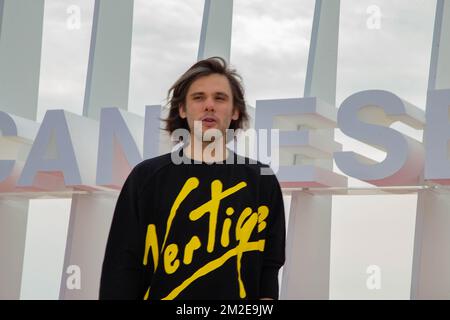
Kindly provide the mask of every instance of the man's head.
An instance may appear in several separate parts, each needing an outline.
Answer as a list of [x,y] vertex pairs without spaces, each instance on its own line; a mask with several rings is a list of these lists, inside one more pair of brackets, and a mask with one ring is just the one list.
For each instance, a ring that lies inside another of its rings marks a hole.
[[225,129],[245,129],[248,124],[248,114],[246,110],[246,105],[244,97],[244,91],[240,81],[241,77],[233,70],[229,68],[225,60],[219,57],[214,57],[199,61],[186,71],[174,84],[169,90],[168,95],[169,104],[170,108],[168,117],[165,119],[166,125],[165,130],[171,133],[178,129],[183,128],[188,130],[192,133],[194,130],[194,121],[201,121],[202,127],[202,132],[211,128],[219,129],[225,135]]

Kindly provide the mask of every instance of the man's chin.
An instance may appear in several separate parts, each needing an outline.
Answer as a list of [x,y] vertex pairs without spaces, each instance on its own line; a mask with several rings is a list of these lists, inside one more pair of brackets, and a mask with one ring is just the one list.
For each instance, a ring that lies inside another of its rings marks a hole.
[[224,132],[217,127],[205,127],[201,129],[203,130],[202,131],[203,135],[207,134],[216,136],[217,135],[220,133],[222,136]]

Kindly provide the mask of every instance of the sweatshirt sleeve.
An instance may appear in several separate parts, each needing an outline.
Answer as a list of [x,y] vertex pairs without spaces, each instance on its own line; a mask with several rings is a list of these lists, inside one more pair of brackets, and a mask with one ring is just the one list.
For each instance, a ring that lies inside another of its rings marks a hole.
[[138,180],[139,176],[136,172],[136,166],[126,180],[119,195],[115,208],[105,252],[100,283],[99,299],[141,299],[143,296],[143,272],[142,259],[144,250],[140,236],[139,218],[138,209],[138,188],[139,184]]
[[285,214],[283,197],[281,188],[275,174],[269,176],[269,182],[265,185],[271,190],[269,199],[269,216],[263,262],[260,284],[260,298],[267,298],[278,299],[279,295],[279,283],[278,278],[279,270],[283,265],[285,261],[285,241],[286,235]]

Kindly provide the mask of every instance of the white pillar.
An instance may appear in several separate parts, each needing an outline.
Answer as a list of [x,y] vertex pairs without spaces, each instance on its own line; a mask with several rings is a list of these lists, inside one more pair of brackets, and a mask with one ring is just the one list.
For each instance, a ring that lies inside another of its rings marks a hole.
[[83,116],[98,120],[101,108],[108,107],[117,107],[127,110],[128,106],[128,101],[131,49],[133,18],[133,0],[96,0],[95,3],[88,71],[86,84],[85,97],[83,111]]
[[[44,4],[44,0],[0,0],[0,110],[31,120],[36,120],[38,97],[39,80]],[[0,259],[1,263],[0,274],[0,299],[19,299],[20,294],[25,247],[29,199],[8,199],[3,196],[0,200]]]
[[198,54],[198,60],[199,60],[214,56],[219,56],[230,62],[230,52],[231,44],[232,26],[233,0],[205,0],[199,49]]
[[[420,191],[418,195],[414,244],[411,290],[411,299],[450,299],[450,217],[449,213],[450,199],[448,192],[431,189]],[[430,69],[428,90],[450,89],[450,33],[450,1],[438,0],[437,3]]]
[[[292,192],[292,197],[289,216],[286,253],[287,259],[283,271],[281,294],[281,299],[329,299],[330,252],[332,201],[332,195],[313,195],[300,191]],[[316,0],[316,4],[313,23],[304,95],[308,97],[316,97],[326,102],[330,107],[335,108],[337,61],[337,56],[339,25],[340,1],[336,0],[326,1]],[[327,134],[327,138],[334,141],[334,132],[331,128]],[[332,158],[326,159],[327,169],[332,170]],[[295,157],[292,162],[297,163]]]
[[32,120],[36,119],[38,99],[39,81],[44,7],[44,0],[0,0],[0,110]]
[[[128,106],[130,63],[134,0],[96,0],[95,4],[93,25],[83,115],[93,119],[99,119],[101,109],[105,107],[118,107],[126,110]],[[114,209],[118,194],[104,195],[92,193],[83,195],[79,194],[73,195],[69,224],[63,274],[61,280],[60,299],[98,299],[101,270],[107,239]],[[80,270],[81,289],[66,286],[68,277],[73,276],[70,270]]]
[[13,200],[9,201],[3,197],[0,201],[0,259],[1,263],[0,276],[0,300],[8,299],[19,299],[20,294],[25,247],[27,221],[29,204],[29,200]]
[[[105,248],[114,209],[118,194],[112,193],[103,195],[91,194],[81,194],[73,195],[72,200],[63,272],[61,280],[60,299],[68,300],[97,299],[98,295],[101,271]],[[74,277],[79,277],[80,287],[72,287],[66,284],[73,282]],[[79,274],[75,274],[74,270],[79,270]]]

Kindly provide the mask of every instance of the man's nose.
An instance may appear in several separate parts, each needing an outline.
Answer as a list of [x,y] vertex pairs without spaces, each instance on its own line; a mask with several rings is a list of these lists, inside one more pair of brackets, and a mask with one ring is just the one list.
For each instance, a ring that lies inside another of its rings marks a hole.
[[205,101],[205,111],[214,111],[214,105],[215,103],[213,98],[207,98]]

